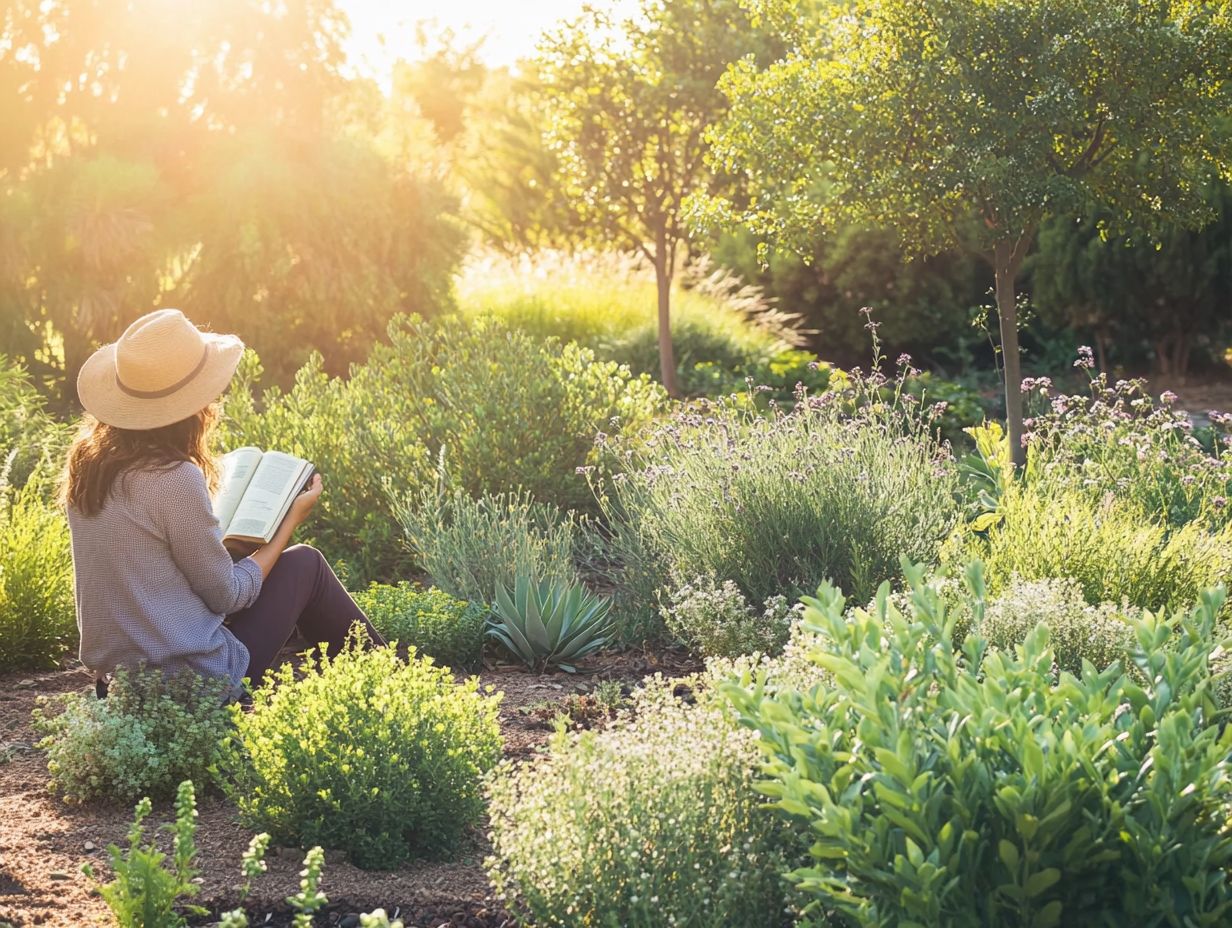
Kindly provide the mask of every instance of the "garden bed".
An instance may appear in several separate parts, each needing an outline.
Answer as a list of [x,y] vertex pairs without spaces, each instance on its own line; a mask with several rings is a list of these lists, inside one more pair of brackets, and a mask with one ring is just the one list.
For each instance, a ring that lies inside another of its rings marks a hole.
[[[106,909],[79,868],[88,862],[106,878],[108,843],[123,843],[134,810],[128,805],[102,804],[69,805],[49,793],[45,757],[33,747],[37,739],[30,720],[38,696],[88,688],[90,678],[78,668],[40,674],[14,673],[0,675],[0,926],[87,926],[111,924]],[[332,902],[317,924],[348,925],[353,914],[383,907],[410,926],[493,928],[510,923],[508,914],[492,899],[482,864],[488,848],[483,832],[470,832],[457,859],[447,862],[420,861],[393,871],[363,871],[327,849],[323,888]],[[630,653],[594,660],[583,673],[535,675],[513,666],[486,667],[479,672],[482,683],[505,693],[500,720],[507,758],[529,758],[545,743],[552,730],[552,706],[569,707],[577,725],[603,723],[590,694],[598,683],[612,679],[628,689],[650,673],[680,674],[694,668],[680,656]],[[217,913],[236,906],[241,856],[253,834],[237,822],[234,807],[212,791],[199,793],[200,894],[194,901]],[[289,925],[284,899],[297,889],[304,852],[293,848],[270,848],[267,873],[255,881],[247,906],[254,924]],[[173,818],[170,800],[156,805],[151,821],[160,824]]]

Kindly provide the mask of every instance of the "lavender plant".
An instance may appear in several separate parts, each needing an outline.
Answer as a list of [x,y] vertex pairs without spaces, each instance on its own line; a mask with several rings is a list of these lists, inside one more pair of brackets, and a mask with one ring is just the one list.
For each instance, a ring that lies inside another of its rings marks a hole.
[[[733,582],[750,601],[759,602],[777,593],[809,592],[827,578],[859,597],[868,597],[881,581],[898,576],[902,556],[931,563],[959,515],[957,470],[949,447],[935,437],[933,425],[939,411],[902,388],[913,372],[902,358],[897,379],[856,371],[848,378],[836,378],[827,392],[816,396],[799,386],[792,411],[771,403],[768,413],[752,411],[748,397],[731,397],[687,406],[640,444],[613,449],[615,476],[596,485],[610,517],[621,521],[623,532],[636,534],[643,558],[657,559],[662,586],[705,575]],[[643,563],[631,574],[648,574]]]

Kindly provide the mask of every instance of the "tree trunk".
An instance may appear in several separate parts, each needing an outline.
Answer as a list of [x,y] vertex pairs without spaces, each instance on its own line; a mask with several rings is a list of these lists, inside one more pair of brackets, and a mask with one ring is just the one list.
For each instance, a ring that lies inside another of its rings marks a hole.
[[667,265],[665,249],[659,248],[656,253],[654,261],[658,296],[658,335],[661,375],[662,382],[670,397],[680,397],[681,393],[678,383],[670,320],[670,312],[671,272]]
[[1004,373],[1008,439],[1013,462],[1018,467],[1025,465],[1026,453],[1022,440],[1024,430],[1021,385],[1021,366],[1017,326],[1016,279],[1030,237],[1025,233],[1018,241],[1006,240],[997,243],[994,250],[995,289],[1000,327]]

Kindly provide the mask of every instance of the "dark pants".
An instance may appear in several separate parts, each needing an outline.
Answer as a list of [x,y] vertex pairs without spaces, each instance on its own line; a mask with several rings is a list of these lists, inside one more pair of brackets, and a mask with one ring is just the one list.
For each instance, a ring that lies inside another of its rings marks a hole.
[[366,633],[371,645],[383,645],[384,640],[345,589],[319,551],[307,545],[294,545],[284,551],[265,580],[257,599],[250,607],[230,615],[227,620],[228,628],[248,649],[250,658],[247,675],[253,686],[258,685],[280,651],[297,629],[309,645],[325,644],[328,655],[334,655],[341,650],[353,625],[358,623]]

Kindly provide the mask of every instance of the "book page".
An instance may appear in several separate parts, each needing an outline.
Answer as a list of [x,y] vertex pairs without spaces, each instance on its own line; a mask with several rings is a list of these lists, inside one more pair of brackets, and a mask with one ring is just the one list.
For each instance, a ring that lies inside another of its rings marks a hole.
[[276,531],[294,498],[302,488],[311,467],[305,460],[279,452],[265,452],[257,466],[230,523],[227,534],[246,540],[268,542]]
[[225,535],[244,494],[262,457],[261,449],[249,446],[236,449],[223,456],[222,463],[223,470],[219,492],[214,502],[214,510]]

